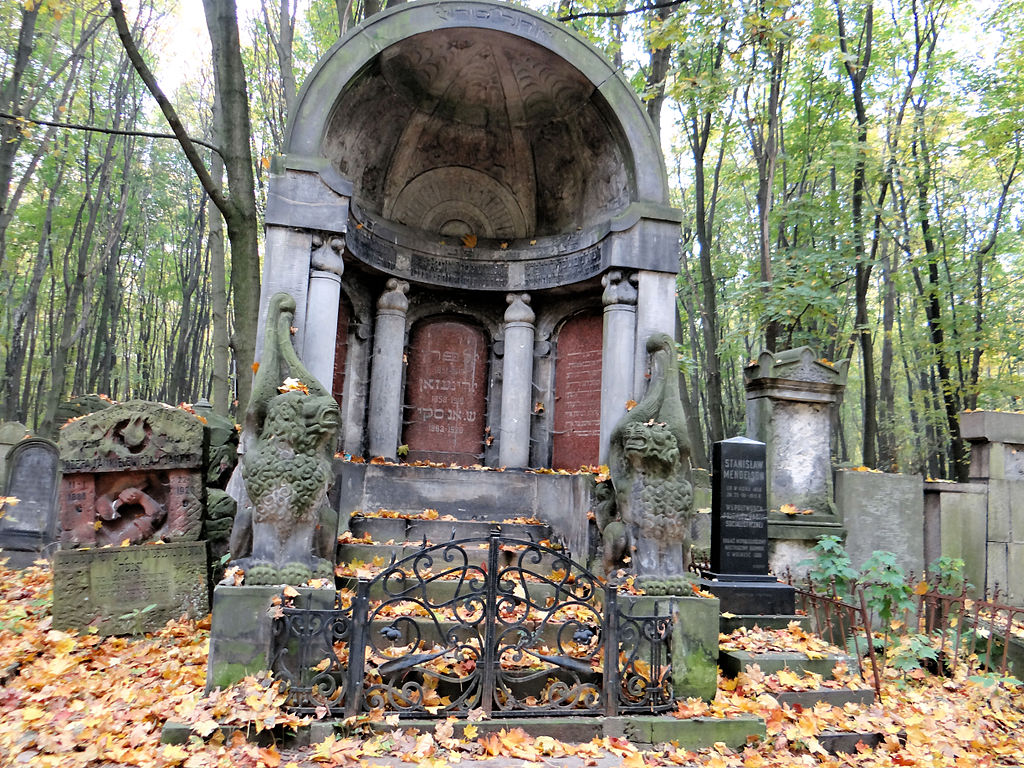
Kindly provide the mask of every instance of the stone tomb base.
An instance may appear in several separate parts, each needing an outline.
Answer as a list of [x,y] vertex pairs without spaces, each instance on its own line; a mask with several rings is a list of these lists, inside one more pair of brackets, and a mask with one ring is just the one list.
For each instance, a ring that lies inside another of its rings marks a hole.
[[93,625],[101,635],[132,634],[158,629],[168,621],[185,615],[196,620],[208,613],[207,558],[205,542],[182,542],[103,549],[62,550],[55,553],[54,575],[53,628],[83,630]]
[[701,587],[715,595],[721,601],[721,611],[739,615],[750,615],[755,614],[792,616],[795,612],[795,593],[794,588],[777,580],[774,576],[722,574],[705,572],[699,582]]

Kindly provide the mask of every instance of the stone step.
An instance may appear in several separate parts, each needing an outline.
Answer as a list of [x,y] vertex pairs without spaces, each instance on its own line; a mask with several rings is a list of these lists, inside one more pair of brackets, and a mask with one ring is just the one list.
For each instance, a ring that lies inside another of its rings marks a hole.
[[414,542],[421,543],[424,538],[428,541],[437,543],[457,538],[487,537],[493,529],[499,531],[502,536],[538,542],[544,539],[550,540],[552,533],[551,528],[545,525],[524,523],[510,523],[495,521],[434,520],[411,518],[390,518],[358,515],[352,517],[349,526],[354,538],[361,538],[368,533],[375,542]]
[[[508,718],[496,717],[472,723],[460,719],[452,722],[454,739],[465,738],[464,730],[467,725],[473,725],[479,737],[502,730],[523,729],[530,737],[549,736],[565,743],[584,743],[603,736],[628,739],[634,746],[647,749],[659,744],[674,743],[681,749],[692,751],[709,748],[721,743],[737,751],[751,742],[765,738],[765,723],[762,718],[748,715],[726,718],[697,717],[683,720],[667,715],[629,715],[616,717],[587,717],[559,716]],[[335,734],[342,725],[325,719],[300,728],[290,744],[306,746],[320,742]],[[439,720],[403,719],[398,727],[403,730],[411,728],[427,733],[432,732]],[[595,761],[599,768],[611,768],[622,764],[621,756],[610,754]],[[520,765],[521,760],[497,758],[487,764],[502,765]],[[189,734],[175,732],[164,743],[183,743]],[[378,732],[390,732],[397,727],[375,722],[371,727]],[[403,765],[398,758],[376,758],[383,765]],[[558,761],[547,761],[552,764],[562,764]],[[171,738],[182,740],[171,742]]]
[[798,652],[777,652],[755,653],[731,650],[720,650],[718,662],[723,674],[728,677],[734,677],[749,665],[757,664],[764,674],[776,673],[786,668],[795,673],[811,672],[831,679],[836,665],[844,661],[850,669],[857,669],[857,663],[854,657],[844,654],[822,654],[822,658],[809,658],[806,654]]
[[720,633],[729,634],[740,628],[752,629],[756,627],[763,629],[786,629],[791,622],[795,622],[806,632],[811,631],[811,623],[808,616],[795,614],[782,614],[766,615],[750,614],[738,615],[725,612],[720,616]]
[[[429,582],[427,586],[427,596],[433,605],[439,605],[453,599],[460,586],[459,579],[438,579]],[[554,597],[556,591],[553,585],[542,582],[530,582],[530,596],[534,601],[544,604],[549,597]],[[391,594],[385,594],[383,583],[377,582],[371,587],[369,595],[370,600],[394,599],[394,593],[400,588],[396,585],[391,585]],[[336,577],[336,585],[338,589],[356,591],[358,579],[350,576]],[[462,584],[460,594],[466,594],[466,585]]]
[[[357,562],[372,564],[376,560],[386,566],[394,558],[395,562],[424,551],[421,543],[377,544],[369,544],[346,542],[338,545],[337,560],[341,564]],[[464,561],[460,555],[447,563],[444,559],[444,551],[439,549],[431,554],[434,560],[433,573],[458,567],[464,564],[477,566],[486,564],[488,556],[487,544],[464,549],[467,557]],[[530,555],[524,563],[524,568],[545,575],[549,574],[563,558],[543,551],[537,560]],[[511,545],[499,552],[499,566],[505,567],[514,565],[517,559],[517,549]]]
[[487,471],[459,468],[444,468],[403,465],[354,463],[336,459],[338,507],[343,519],[357,512],[373,513],[382,509],[415,515],[427,509],[436,510],[440,516],[485,523],[523,518],[539,519],[551,527],[553,535],[571,551],[577,560],[585,563],[589,558],[589,528],[588,513],[593,507],[593,476],[586,474],[566,475],[519,470]]
[[820,703],[826,703],[835,707],[842,707],[849,703],[865,706],[870,705],[875,699],[875,691],[871,688],[852,689],[844,688],[822,688],[804,691],[785,691],[772,694],[780,704],[792,707],[797,705],[806,709],[812,708]]

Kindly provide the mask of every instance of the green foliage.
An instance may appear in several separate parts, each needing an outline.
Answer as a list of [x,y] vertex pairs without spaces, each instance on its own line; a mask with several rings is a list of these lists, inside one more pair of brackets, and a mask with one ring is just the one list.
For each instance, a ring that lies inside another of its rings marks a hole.
[[934,560],[927,568],[929,586],[942,595],[955,596],[960,594],[965,589],[973,589],[973,585],[967,581],[964,573],[965,563],[961,558],[954,558],[947,556],[942,556]]
[[862,567],[859,582],[864,585],[868,607],[888,626],[894,619],[905,611],[913,609],[912,586],[908,584],[906,574],[899,565],[895,553],[884,551],[874,551]]
[[850,594],[859,574],[855,568],[839,537],[833,536],[821,536],[812,551],[815,557],[800,563],[800,567],[811,566],[808,575],[815,587],[827,593],[834,587],[837,594],[844,596]]

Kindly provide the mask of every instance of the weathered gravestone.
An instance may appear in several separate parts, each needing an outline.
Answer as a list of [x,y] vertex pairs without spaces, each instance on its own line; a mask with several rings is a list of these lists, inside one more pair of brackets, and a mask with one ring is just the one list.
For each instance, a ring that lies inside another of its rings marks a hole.
[[720,598],[723,611],[742,615],[757,614],[794,614],[794,590],[768,574],[768,522],[766,470],[767,461],[764,443],[740,437],[714,443],[712,458],[712,493],[711,570],[704,573],[703,586]]
[[836,513],[833,497],[832,446],[834,413],[845,389],[848,361],[834,363],[821,359],[809,346],[777,352],[764,352],[744,370],[747,403],[746,436],[767,445],[767,473],[769,560],[778,574],[789,568],[797,572],[819,537],[828,535],[843,536],[842,522]]
[[[207,611],[206,544],[199,540],[202,528],[204,459],[203,424],[194,414],[160,403],[130,401],[91,414],[65,425],[60,436],[62,479],[60,494],[62,548],[54,562],[54,626],[63,628],[93,625],[106,634],[153,628],[178,615],[199,616]],[[139,546],[158,542],[174,543],[175,547]]]
[[95,627],[101,635],[128,634],[154,630],[169,621],[184,616],[195,619],[205,616],[209,609],[206,550],[204,542],[177,542],[87,550],[60,550],[55,555],[54,576],[53,627],[62,630]]
[[59,469],[59,451],[54,442],[40,438],[29,438],[20,441],[8,451],[6,460],[7,476],[5,495],[16,498],[18,504],[8,505],[0,519],[0,558],[6,557],[11,567],[20,568],[28,566],[55,544],[57,524],[57,500]]
[[28,429],[24,424],[14,421],[0,423],[0,478],[6,478],[6,458],[10,448],[22,440],[30,436]]

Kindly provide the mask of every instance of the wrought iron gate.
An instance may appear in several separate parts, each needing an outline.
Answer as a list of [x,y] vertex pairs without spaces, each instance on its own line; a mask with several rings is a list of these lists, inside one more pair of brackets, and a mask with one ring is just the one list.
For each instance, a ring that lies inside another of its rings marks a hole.
[[650,616],[634,612],[642,606],[557,550],[536,543],[494,535],[428,546],[390,565],[373,580],[360,580],[356,591],[338,591],[333,609],[287,605],[276,620],[273,671],[288,683],[289,705],[296,712],[351,716],[357,713],[384,710],[406,716],[465,716],[473,709],[500,716],[533,716],[564,712],[596,715],[664,711],[673,705],[670,675],[671,615],[656,602]]

